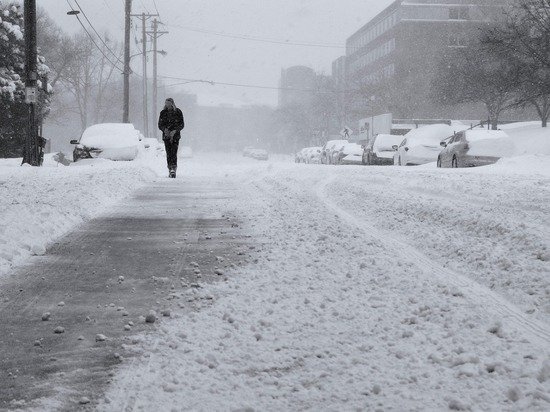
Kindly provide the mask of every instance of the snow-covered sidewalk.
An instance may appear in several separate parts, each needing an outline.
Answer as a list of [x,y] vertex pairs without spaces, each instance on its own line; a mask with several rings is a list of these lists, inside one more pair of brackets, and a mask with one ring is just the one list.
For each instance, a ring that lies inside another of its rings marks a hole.
[[548,250],[549,176],[533,173],[520,175],[499,171],[499,166],[476,170],[450,170],[304,166],[276,162],[248,163],[237,168],[218,161],[215,166],[196,160],[188,175],[211,173],[213,178],[237,180],[240,190],[225,206],[242,218],[244,229],[258,241],[248,253],[253,264],[227,275],[231,281],[184,292],[179,301],[194,311],[176,314],[154,334],[138,337],[127,348],[138,356],[121,367],[102,406],[103,410],[246,410],[445,410],[548,410],[550,406],[550,332],[548,302],[550,296]]
[[158,175],[154,172],[162,162],[153,154],[143,153],[139,160],[132,162],[113,162],[99,159],[92,161],[82,161],[67,167],[56,163],[48,154],[44,167],[34,168],[27,166],[20,166],[20,159],[0,159],[0,276],[4,275],[14,267],[23,263],[31,256],[44,254],[47,245],[81,223],[104,211],[115,202],[126,196],[138,187],[153,179]]

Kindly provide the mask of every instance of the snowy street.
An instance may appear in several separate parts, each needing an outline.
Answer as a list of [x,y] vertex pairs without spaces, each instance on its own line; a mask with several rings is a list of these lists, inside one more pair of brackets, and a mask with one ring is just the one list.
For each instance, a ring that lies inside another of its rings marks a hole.
[[[3,403],[43,407],[75,405],[84,396],[101,410],[196,410],[401,409],[404,401],[408,410],[472,409],[495,410],[547,410],[550,404],[550,303],[549,257],[550,175],[543,159],[527,159],[512,172],[498,164],[487,168],[443,171],[429,166],[421,168],[334,167],[293,164],[286,157],[263,163],[219,154],[187,160],[177,181],[157,179],[112,210],[89,222],[12,276],[1,289],[4,305],[16,298],[18,287],[36,273],[40,276],[21,292],[22,299],[6,318],[20,347],[16,350],[10,339],[0,352],[10,371],[11,390],[2,392]],[[37,371],[15,373],[29,360],[44,362],[52,357],[58,360],[41,371],[47,376],[39,391],[18,397],[17,385],[27,385]],[[31,319],[36,329],[22,332],[15,319]],[[143,317],[152,309],[158,313],[157,323],[148,326]],[[59,322],[69,326],[64,334],[51,333]],[[42,287],[58,289],[35,296],[32,287]],[[40,322],[41,311],[51,310],[52,321]],[[166,212],[177,208],[177,220],[166,220]],[[94,386],[83,386],[91,374],[97,375]],[[16,361],[19,351],[37,356]],[[93,342],[97,333],[106,335],[107,342]],[[95,256],[87,253],[90,242],[97,249]],[[162,310],[171,310],[170,317],[162,317]],[[58,300],[64,300],[65,308],[56,307]],[[66,257],[82,258],[82,265]],[[137,326],[123,330],[130,320]],[[34,340],[43,338],[39,346],[33,347]],[[120,222],[105,227],[101,222]],[[90,315],[93,325],[83,319]]]

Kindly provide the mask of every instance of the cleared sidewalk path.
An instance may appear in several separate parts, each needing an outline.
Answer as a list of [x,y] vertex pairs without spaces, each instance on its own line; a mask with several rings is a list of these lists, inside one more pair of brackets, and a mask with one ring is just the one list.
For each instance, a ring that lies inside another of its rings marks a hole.
[[[87,223],[52,246],[43,257],[32,259],[30,263],[0,281],[0,410],[30,407],[73,410],[81,403],[95,405],[112,376],[116,365],[127,360],[124,345],[132,345],[133,337],[145,331],[154,331],[171,308],[185,308],[186,304],[177,298],[178,291],[197,286],[198,282],[223,281],[222,269],[234,264],[239,246],[245,242],[236,219],[222,208],[234,192],[227,184],[214,183],[200,178],[193,179],[161,180],[140,190],[109,213]],[[144,318],[153,309],[158,317],[155,323],[146,323]],[[46,311],[50,313],[49,320],[41,320]]]

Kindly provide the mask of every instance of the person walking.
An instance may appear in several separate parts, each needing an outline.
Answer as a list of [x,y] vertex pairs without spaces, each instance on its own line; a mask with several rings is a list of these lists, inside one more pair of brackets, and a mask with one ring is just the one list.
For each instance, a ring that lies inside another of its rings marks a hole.
[[172,98],[166,98],[165,105],[159,116],[158,127],[163,132],[163,139],[165,146],[167,159],[167,163],[170,178],[175,178],[177,169],[177,157],[179,142],[181,136],[180,132],[185,127],[184,118],[182,112],[179,108],[177,108]]

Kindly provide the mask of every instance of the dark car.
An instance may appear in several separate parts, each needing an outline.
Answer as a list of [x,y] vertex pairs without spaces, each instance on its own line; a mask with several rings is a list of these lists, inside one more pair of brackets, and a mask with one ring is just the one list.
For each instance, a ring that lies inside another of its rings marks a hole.
[[496,162],[503,156],[513,151],[513,144],[509,141],[508,136],[505,132],[498,130],[487,130],[474,129],[459,132],[441,142],[442,150],[438,157],[437,162],[437,167],[450,167],[454,168],[463,167],[472,167],[488,165]]

